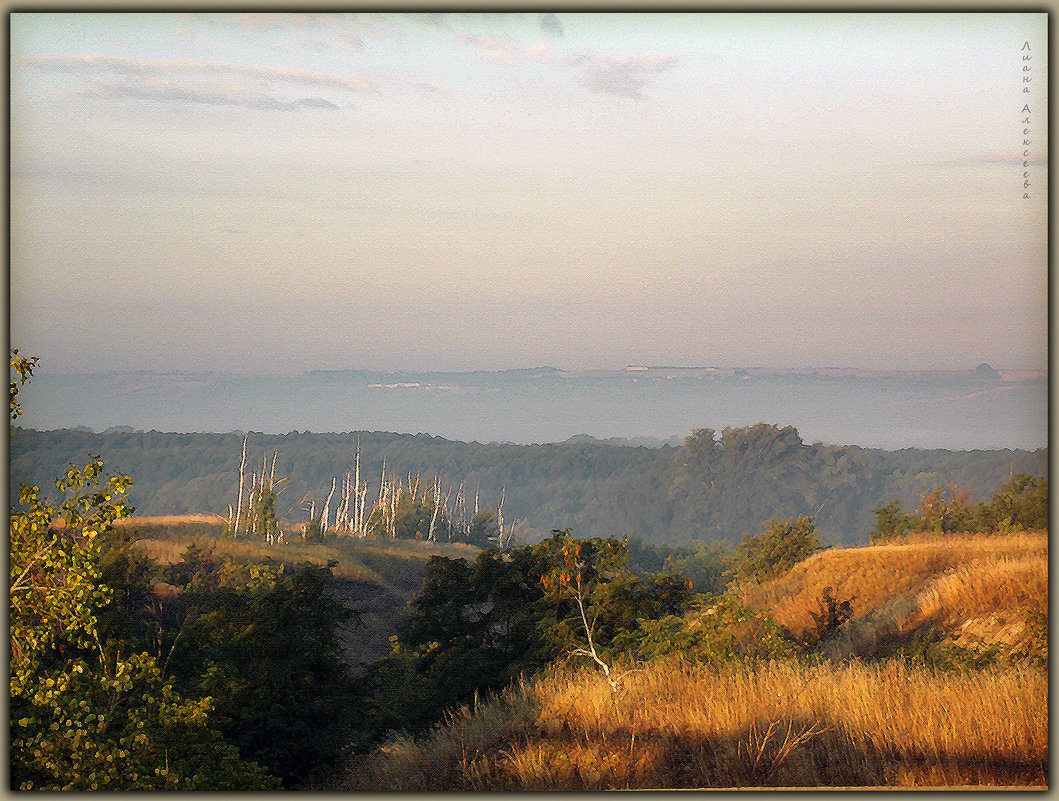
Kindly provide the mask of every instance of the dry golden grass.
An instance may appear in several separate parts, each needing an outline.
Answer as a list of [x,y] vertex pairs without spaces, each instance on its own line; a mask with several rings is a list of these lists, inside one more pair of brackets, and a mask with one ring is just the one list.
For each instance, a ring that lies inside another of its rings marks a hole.
[[[714,666],[699,665],[676,656],[647,663],[625,677],[616,697],[598,671],[553,669],[489,702],[462,711],[421,739],[399,738],[373,753],[354,759],[334,790],[582,790],[784,786],[795,787],[1046,786],[1048,763],[1048,685],[1045,671],[1007,662],[985,670],[945,673],[899,661],[804,664],[794,661]],[[920,537],[901,543],[818,553],[775,581],[740,588],[743,603],[772,609],[777,620],[797,632],[811,626],[826,586],[840,599],[854,598],[853,633],[866,641],[888,633],[906,633],[927,622],[954,627],[972,619],[1024,618],[1028,611],[1047,611],[1047,533],[1028,532],[1003,536]]]
[[905,542],[820,552],[794,567],[789,573],[769,582],[740,587],[741,600],[751,606],[770,608],[776,620],[798,634],[813,626],[812,612],[818,611],[825,587],[830,587],[838,600],[853,599],[854,623],[863,618],[866,626],[887,634],[907,633],[928,620],[948,627],[986,614],[1008,622],[1024,619],[1026,612],[1047,610],[1047,532],[1026,532],[1009,535],[918,536]]
[[213,514],[189,514],[187,515],[176,515],[145,517],[134,516],[118,521],[116,525],[123,527],[140,527],[179,526],[193,524],[204,524],[222,526],[227,522],[227,518]]
[[123,527],[138,530],[140,537],[135,544],[138,549],[162,564],[172,564],[180,561],[188,545],[194,540],[217,555],[258,562],[326,564],[332,560],[338,563],[334,570],[335,577],[381,585],[385,583],[379,571],[363,562],[378,566],[385,564],[388,572],[395,573],[397,579],[417,586],[421,578],[422,566],[430,556],[436,554],[473,559],[479,548],[463,544],[376,540],[368,538],[342,538],[336,543],[303,543],[296,534],[287,531],[285,544],[270,544],[262,540],[232,539],[221,535],[227,518],[217,515],[202,514],[127,518],[118,524]]
[[[336,577],[381,584],[382,580],[376,572],[346,559],[339,559],[334,550],[320,544],[271,545],[255,541],[237,541],[213,538],[193,538],[212,550],[217,557],[230,556],[237,559],[255,562],[271,561],[276,563],[293,562],[323,565],[334,559],[339,561],[333,572]],[[136,541],[135,547],[161,564],[173,564],[180,561],[192,537],[185,541],[163,540],[146,538]]]
[[951,676],[907,667],[902,663],[805,666],[790,662],[708,668],[675,658],[653,662],[626,677],[617,697],[594,669],[549,672],[471,711],[466,709],[419,741],[402,738],[350,764],[345,780],[330,790],[599,790],[629,788],[788,786],[864,786],[1043,785],[1047,778],[1047,677],[1043,672],[1014,667]]

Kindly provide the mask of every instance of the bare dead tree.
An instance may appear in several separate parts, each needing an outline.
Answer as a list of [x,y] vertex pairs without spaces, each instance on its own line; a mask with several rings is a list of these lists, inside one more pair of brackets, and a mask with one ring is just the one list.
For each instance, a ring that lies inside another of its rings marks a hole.
[[501,551],[504,550],[505,544],[504,524],[503,515],[503,507],[506,494],[506,488],[504,486],[498,508],[498,528],[497,541],[498,547]]
[[343,478],[339,504],[336,514],[335,525],[336,529],[348,529],[348,515],[350,488],[352,479],[351,474],[348,470]]
[[256,532],[256,519],[253,512],[254,508],[255,493],[258,491],[257,474],[252,472],[247,501],[247,532],[248,536],[253,536]]
[[366,497],[368,490],[366,483],[361,492],[359,502],[359,518],[358,533],[362,536],[366,535],[366,522],[364,514],[365,508]]
[[242,449],[242,458],[240,466],[239,479],[239,488],[237,496],[237,507],[234,527],[233,530],[233,537],[238,537],[240,521],[241,521],[242,499],[244,488],[244,474],[246,459],[246,452],[248,433],[244,437]]
[[433,491],[434,507],[429,528],[428,539],[431,543],[435,541],[435,527],[440,508],[441,500],[440,473],[436,473]]
[[361,534],[362,514],[363,505],[361,501],[360,484],[360,439],[358,435],[357,447],[355,461],[355,482],[353,491],[354,495],[354,516],[353,531],[357,534]]
[[449,519],[449,542],[452,538],[452,524],[454,520],[460,520],[459,524],[465,532],[470,529],[466,519],[466,500],[464,490],[464,483],[461,482],[456,492],[452,514]]
[[332,486],[330,491],[324,504],[321,520],[321,534],[326,533],[328,527],[329,513],[329,505],[336,488],[336,477],[333,476]]
[[449,509],[449,500],[452,495],[452,489],[450,488],[445,494],[442,503],[442,508],[445,512],[445,519],[447,530],[447,538],[451,543],[452,535],[452,515]]

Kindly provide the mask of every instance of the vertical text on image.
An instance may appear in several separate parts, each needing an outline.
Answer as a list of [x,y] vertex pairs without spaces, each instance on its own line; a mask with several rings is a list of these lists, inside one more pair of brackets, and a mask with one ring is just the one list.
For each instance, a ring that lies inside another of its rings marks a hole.
[[[1023,154],[1023,199],[1031,199],[1029,190],[1031,186],[1029,165],[1030,163],[1031,127],[1032,112],[1029,103],[1025,103],[1020,112],[1022,116]],[[1030,44],[1027,40],[1023,45],[1021,50],[1022,56],[1022,94],[1030,94],[1030,84],[1032,80],[1032,57]]]

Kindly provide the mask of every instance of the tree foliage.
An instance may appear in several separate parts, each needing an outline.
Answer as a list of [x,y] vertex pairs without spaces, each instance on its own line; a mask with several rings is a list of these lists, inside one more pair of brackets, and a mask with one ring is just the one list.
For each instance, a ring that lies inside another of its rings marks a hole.
[[[80,790],[111,789],[271,789],[277,783],[255,764],[242,761],[237,751],[207,725],[212,699],[184,700],[162,675],[153,657],[143,652],[125,656],[100,633],[98,615],[112,601],[113,591],[100,581],[100,543],[132,509],[126,499],[130,478],[120,475],[103,476],[103,463],[95,458],[82,468],[70,466],[56,483],[61,499],[56,505],[43,499],[38,486],[21,487],[21,510],[12,510],[10,522],[10,601],[11,783],[17,789]],[[12,378],[11,417],[16,418],[18,383]],[[16,351],[12,351],[12,369],[18,371]]]
[[798,645],[786,629],[772,619],[767,611],[751,609],[729,596],[711,599],[699,595],[690,605],[686,613],[681,615],[666,615],[654,620],[643,621],[636,643],[637,653],[644,658],[656,658],[678,653],[692,661],[709,664],[751,661],[763,661],[792,657],[797,651]]
[[736,553],[734,575],[741,580],[765,580],[785,572],[821,548],[812,517],[801,515],[795,520],[783,520],[774,518],[766,521],[764,531],[756,535],[745,535]]
[[199,548],[190,548],[181,561],[169,567],[161,575],[174,590],[160,624],[169,637],[181,637],[168,664],[177,687],[192,695],[215,698],[214,725],[248,759],[258,762],[289,785],[307,780],[312,773],[335,763],[350,734],[356,698],[353,683],[341,659],[338,629],[353,613],[334,595],[332,567],[307,564],[292,570],[219,558]]
[[1011,476],[1010,480],[1001,486],[988,502],[971,503],[969,492],[961,490],[953,483],[946,487],[939,486],[921,494],[918,506],[911,513],[903,513],[899,499],[891,499],[887,505],[875,509],[876,523],[871,532],[871,542],[875,544],[901,538],[912,532],[950,533],[955,532],[984,532],[1003,533],[1018,530],[1039,530],[1048,528],[1048,477],[1019,473]]
[[445,710],[473,698],[476,693],[499,690],[521,675],[530,675],[554,660],[586,649],[586,621],[595,652],[606,660],[625,650],[642,620],[681,612],[692,595],[685,577],[657,574],[637,576],[627,569],[628,552],[624,542],[613,539],[575,539],[566,529],[535,546],[483,550],[473,562],[432,556],[421,588],[411,603],[409,619],[398,636],[393,653],[372,671],[374,700],[369,727],[377,736],[392,728],[427,726]]
[[[290,481],[274,507],[279,519],[304,520],[295,504],[302,496],[325,497],[334,476],[348,472],[360,441],[360,475],[371,477],[366,514],[378,492],[383,464],[392,476],[444,474],[454,541],[466,515],[454,513],[455,487],[465,485],[471,511],[475,494],[480,493],[482,509],[494,511],[505,488],[505,534],[511,520],[526,521],[528,542],[539,541],[555,528],[573,524],[581,537],[640,537],[655,545],[692,546],[694,542],[724,541],[736,546],[744,532],[756,531],[767,518],[811,515],[824,541],[865,541],[875,519],[873,510],[897,498],[906,510],[915,507],[921,494],[952,482],[988,497],[1009,479],[1009,472],[1046,475],[1048,452],[884,450],[803,442],[792,427],[759,424],[717,432],[702,428],[680,447],[644,448],[588,441],[528,446],[452,442],[436,437],[375,432],[250,434],[248,448],[278,454]],[[99,434],[76,430],[39,432],[15,428],[11,440],[11,470],[16,482],[45,485],[70,461],[82,462],[90,452],[137,478],[132,501],[142,513],[152,515],[210,511],[225,515],[238,488],[242,434],[196,434],[114,431]],[[409,537],[429,533],[429,504],[403,529]],[[438,540],[449,540],[443,512],[437,522]]]

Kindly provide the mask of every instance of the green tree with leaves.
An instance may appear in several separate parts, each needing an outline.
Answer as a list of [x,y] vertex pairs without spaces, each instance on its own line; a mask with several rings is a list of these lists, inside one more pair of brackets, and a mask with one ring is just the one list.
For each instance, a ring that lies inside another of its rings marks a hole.
[[801,514],[796,520],[784,520],[773,518],[765,522],[765,530],[757,535],[745,535],[736,553],[736,564],[732,573],[740,580],[766,580],[785,572],[821,548],[812,517]]
[[877,544],[908,535],[912,525],[909,516],[901,511],[901,503],[899,499],[891,499],[886,505],[872,510],[875,517],[875,523],[870,534],[870,544]]
[[[138,652],[124,658],[118,648],[108,648],[100,634],[97,615],[112,599],[111,589],[99,581],[100,542],[132,508],[127,502],[128,476],[103,474],[103,462],[94,456],[83,469],[71,466],[56,483],[62,501],[54,505],[43,499],[37,486],[23,486],[20,495],[22,510],[11,510],[9,567],[11,735],[10,763],[12,788],[23,789],[68,790],[125,789],[273,789],[279,783],[253,763],[246,763],[206,722],[212,699],[185,700],[175,692],[150,655]],[[12,353],[11,418],[18,417],[17,390],[29,378],[34,363]]]

